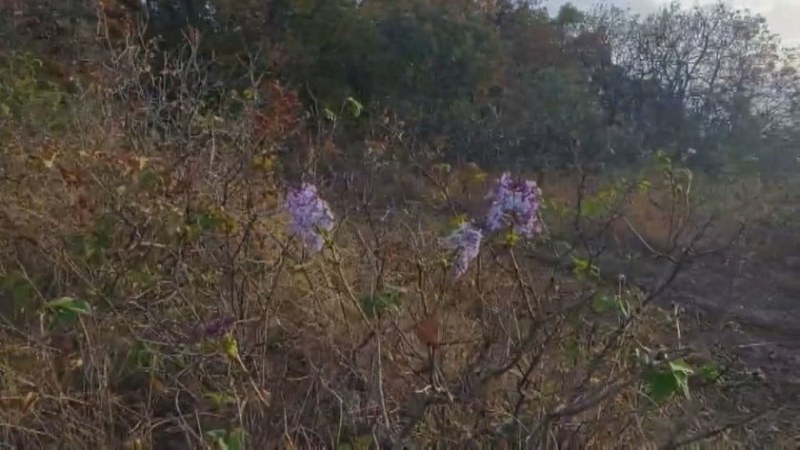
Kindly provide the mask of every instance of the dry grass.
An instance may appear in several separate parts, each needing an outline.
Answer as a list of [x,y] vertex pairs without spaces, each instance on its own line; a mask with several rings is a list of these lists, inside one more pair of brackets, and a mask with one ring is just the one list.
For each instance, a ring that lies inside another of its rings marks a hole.
[[[338,179],[322,191],[341,218],[331,246],[311,256],[284,234],[279,202],[283,185],[279,174],[327,162],[318,150],[331,146],[324,133],[305,136],[295,98],[274,83],[255,83],[255,98],[235,101],[245,112],[231,115],[227,103],[210,112],[198,104],[207,87],[188,73],[198,68],[174,61],[178,77],[173,100],[143,108],[151,84],[125,74],[141,73],[142,56],[130,47],[116,57],[96,85],[69,99],[69,127],[57,132],[43,127],[37,135],[23,122],[3,130],[0,220],[0,441],[21,448],[201,448],[244,435],[247,448],[307,448],[414,443],[419,445],[569,448],[647,448],[671,436],[657,424],[676,411],[674,403],[655,405],[641,389],[642,366],[634,354],[671,346],[675,322],[647,305],[657,292],[646,293],[618,281],[605,282],[536,258],[531,248],[548,249],[556,238],[570,241],[588,255],[611,235],[618,245],[646,244],[664,255],[691,243],[697,228],[679,194],[658,188],[646,192],[619,187],[610,199],[602,179],[584,186],[576,175],[548,176],[542,190],[561,209],[551,215],[549,235],[530,245],[510,249],[501,242],[490,242],[465,280],[451,281],[438,243],[456,203],[472,214],[482,211],[488,178],[463,168],[418,176],[391,166],[347,180]],[[92,310],[63,325],[50,302],[63,297],[85,300]],[[602,211],[572,227],[579,200],[599,203]],[[627,305],[628,313],[597,310],[601,294]],[[215,337],[208,326],[229,316],[236,321],[227,334]],[[370,309],[395,297],[397,308]],[[400,145],[387,135],[388,148]]]

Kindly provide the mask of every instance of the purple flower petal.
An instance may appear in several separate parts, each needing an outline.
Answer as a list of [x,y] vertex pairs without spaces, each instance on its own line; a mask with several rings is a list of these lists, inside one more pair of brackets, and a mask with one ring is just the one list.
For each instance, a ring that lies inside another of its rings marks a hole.
[[449,236],[440,241],[443,246],[456,252],[453,263],[454,267],[453,272],[456,279],[462,276],[467,270],[470,262],[478,256],[483,235],[482,231],[473,224],[469,222],[465,222],[455,231]]
[[291,219],[288,229],[289,234],[300,237],[306,246],[313,251],[320,251],[325,243],[321,233],[332,230],[334,225],[334,218],[328,204],[319,197],[315,186],[304,182],[300,188],[289,188],[286,195],[285,207],[290,215]]
[[534,181],[526,180],[513,180],[507,171],[498,179],[490,196],[493,200],[486,219],[487,226],[490,231],[494,231],[511,226],[514,232],[528,238],[541,231],[538,214],[541,203],[541,192]]
[[236,318],[226,314],[207,322],[196,324],[190,328],[188,334],[191,342],[196,342],[202,339],[207,338],[215,339],[221,337],[232,330],[236,323]]

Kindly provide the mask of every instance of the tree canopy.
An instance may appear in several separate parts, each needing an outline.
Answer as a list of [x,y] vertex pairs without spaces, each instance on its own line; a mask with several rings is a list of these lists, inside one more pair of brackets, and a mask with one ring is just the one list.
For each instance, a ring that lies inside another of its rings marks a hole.
[[322,117],[351,99],[364,107],[360,117],[337,128],[337,137],[347,143],[374,137],[375,123],[392,116],[417,145],[431,147],[451,159],[491,165],[516,161],[539,167],[570,164],[630,163],[657,151],[665,151],[713,172],[747,160],[773,164],[794,160],[800,88],[794,49],[785,48],[761,16],[720,3],[687,8],[675,1],[644,17],[608,5],[583,11],[567,3],[553,17],[535,3],[506,0],[270,0],[110,0],[102,3],[109,18],[123,17],[155,39],[162,51],[175,51],[185,44],[188,29],[203,37],[196,58],[207,62],[220,92],[249,83],[253,75],[282,82],[297,93],[307,109]]

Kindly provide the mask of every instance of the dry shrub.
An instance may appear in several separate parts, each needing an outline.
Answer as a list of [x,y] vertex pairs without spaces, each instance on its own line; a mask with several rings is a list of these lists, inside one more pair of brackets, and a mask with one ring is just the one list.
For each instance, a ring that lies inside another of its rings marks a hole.
[[[21,448],[140,448],[200,448],[215,440],[233,445],[242,432],[247,448],[334,447],[374,441],[379,447],[410,444],[457,446],[493,445],[556,448],[642,447],[653,440],[647,423],[669,413],[643,393],[641,377],[680,357],[684,350],[660,352],[650,333],[665,327],[646,306],[660,291],[643,292],[620,279],[602,282],[592,270],[592,244],[585,240],[588,264],[565,267],[537,258],[535,249],[548,249],[568,218],[553,218],[551,236],[514,247],[492,238],[467,276],[454,282],[438,240],[446,231],[443,218],[460,208],[478,215],[489,178],[469,167],[415,176],[394,173],[390,163],[370,174],[333,182],[323,193],[335,207],[339,221],[330,245],[320,254],[310,254],[284,233],[285,219],[280,211],[281,169],[291,173],[326,161],[316,150],[332,143],[324,134],[305,136],[296,96],[273,81],[257,81],[247,90],[209,107],[210,90],[192,38],[183,53],[173,56],[163,71],[153,68],[146,47],[128,47],[114,57],[101,78],[105,84],[82,91],[71,129],[57,137],[11,139],[3,145],[4,178],[0,187],[0,274],[3,298],[0,349],[0,440]],[[626,191],[600,205],[603,212],[573,231],[586,235],[607,230],[629,197]],[[545,193],[568,213],[580,208],[572,201],[597,191],[569,188],[580,179],[557,178],[559,186],[545,183]],[[663,207],[654,212],[641,200],[629,200],[635,224],[657,237],[663,235]],[[405,180],[399,196],[386,187],[392,180]],[[388,148],[402,144],[387,135]]]

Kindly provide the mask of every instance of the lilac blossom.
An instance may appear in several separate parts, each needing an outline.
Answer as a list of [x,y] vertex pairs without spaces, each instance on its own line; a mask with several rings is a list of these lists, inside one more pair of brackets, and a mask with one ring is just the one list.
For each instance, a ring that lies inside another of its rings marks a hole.
[[454,267],[453,271],[456,279],[462,276],[467,270],[470,262],[478,256],[483,235],[483,232],[471,222],[463,222],[460,227],[449,236],[441,240],[442,245],[447,248],[455,251]]
[[512,225],[513,232],[528,238],[541,231],[538,214],[540,206],[541,192],[534,181],[526,180],[513,180],[507,171],[498,180],[490,196],[493,200],[486,221],[486,225],[490,231],[495,231]]
[[229,315],[225,314],[214,319],[208,322],[196,324],[194,327],[192,327],[189,333],[190,340],[193,342],[206,338],[213,339],[219,338],[231,331],[232,331],[236,323],[236,319]]
[[325,243],[321,233],[331,231],[334,225],[334,218],[327,202],[320,198],[314,185],[304,182],[299,188],[289,188],[286,195],[285,207],[290,215],[289,234],[299,236],[308,247],[314,251],[320,251]]

